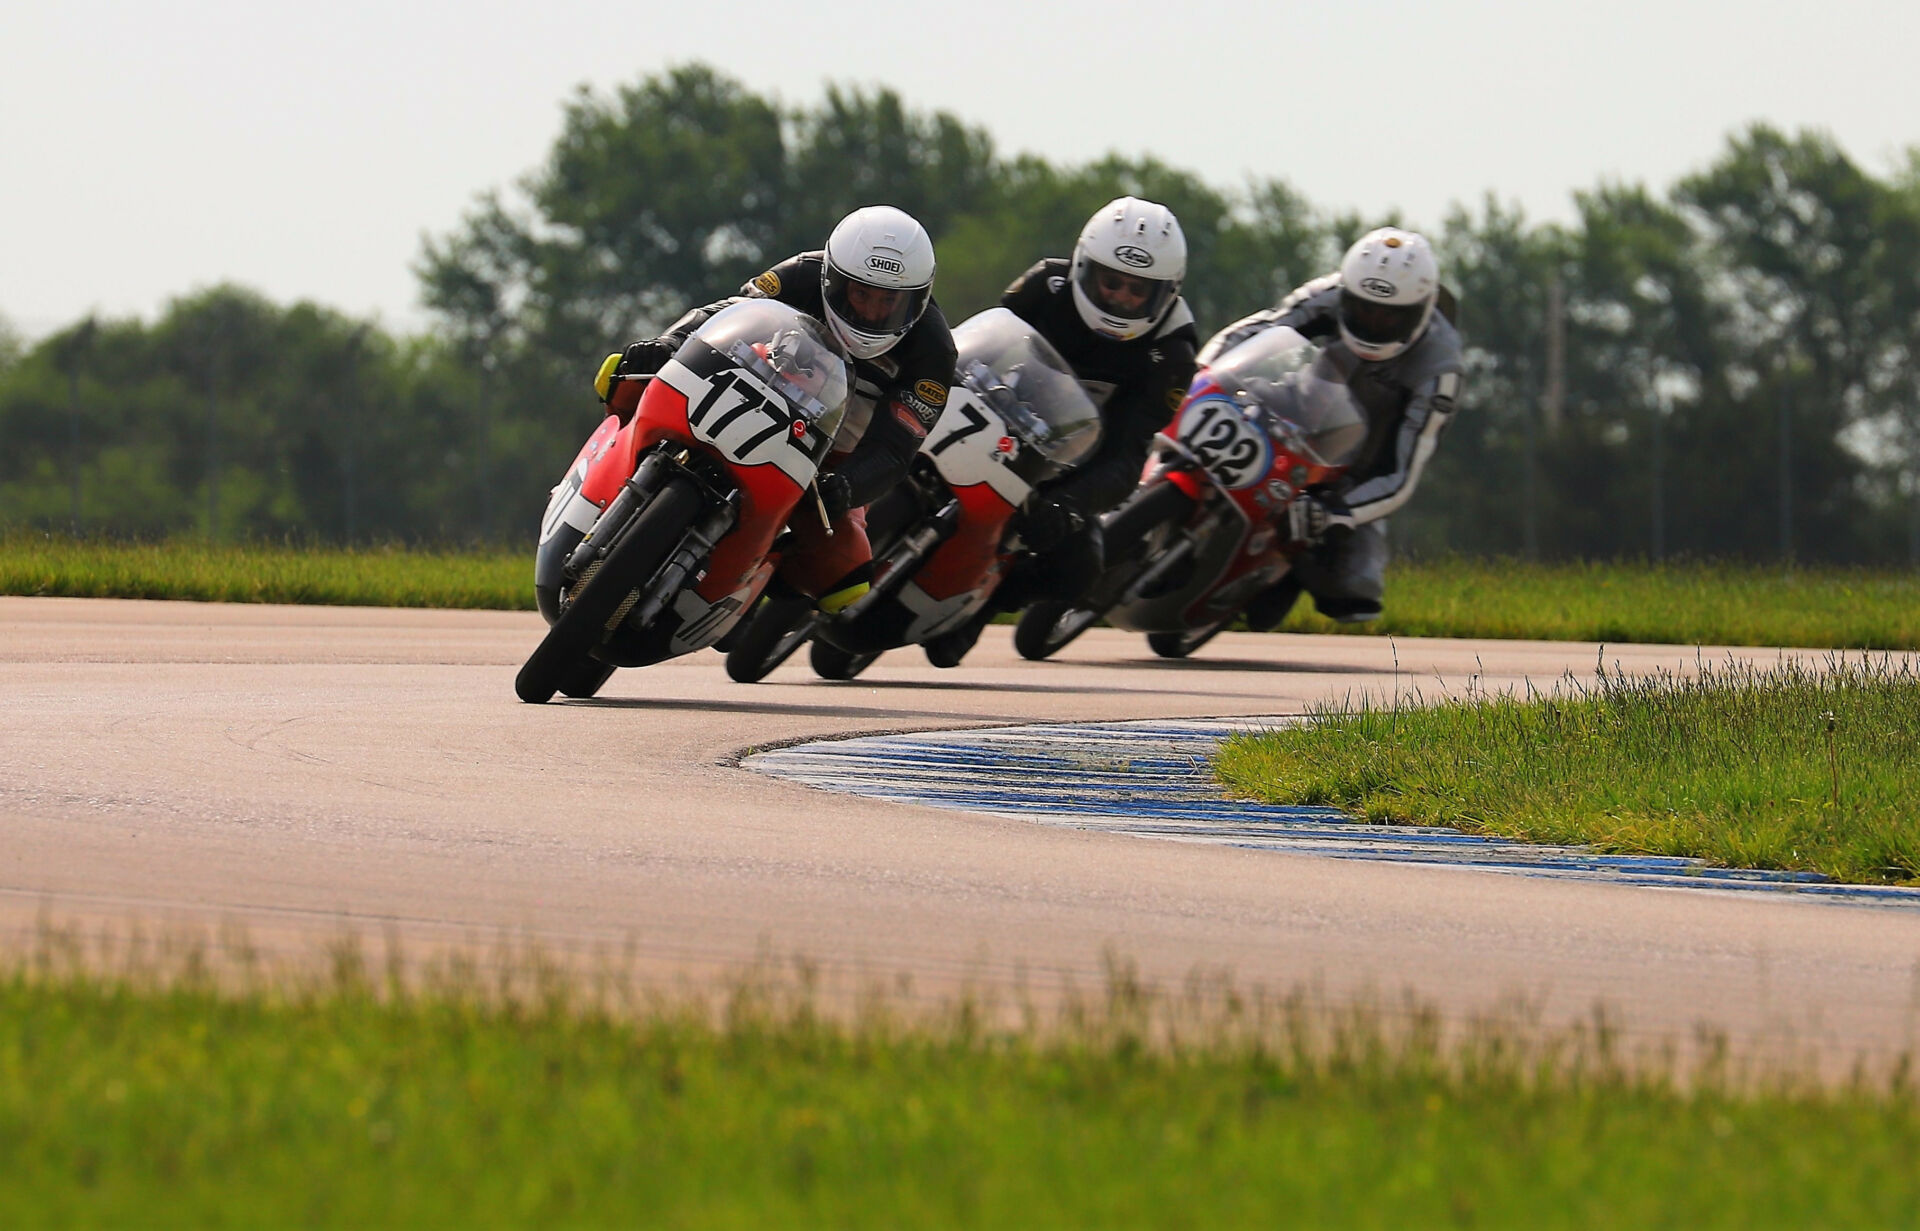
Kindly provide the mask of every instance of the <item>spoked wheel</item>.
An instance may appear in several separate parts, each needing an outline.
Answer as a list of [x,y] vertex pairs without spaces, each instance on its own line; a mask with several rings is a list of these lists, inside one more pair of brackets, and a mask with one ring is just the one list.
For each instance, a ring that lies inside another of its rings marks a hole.
[[1173,632],[1160,632],[1147,634],[1148,645],[1157,656],[1170,659],[1182,659],[1189,656],[1225,628],[1224,622],[1205,627]]
[[731,679],[742,683],[758,682],[783,663],[813,636],[818,624],[814,600],[799,594],[765,598],[748,617],[744,630],[739,632],[727,654],[726,669]]
[[582,699],[592,698],[611,677],[616,667],[588,657],[562,674],[558,684],[558,691],[569,698]]
[[703,497],[689,480],[670,480],[635,516],[632,525],[597,569],[575,586],[562,612],[516,676],[515,693],[526,703],[542,704],[588,662],[600,666],[587,656],[623,619],[635,590],[647,584],[670,557],[702,510]]
[[1055,601],[1045,601],[1031,604],[1023,613],[1016,627],[1014,638],[1015,648],[1022,657],[1035,661],[1044,660],[1063,648],[1098,620],[1098,612]]
[[843,650],[823,640],[816,639],[810,646],[810,665],[817,675],[828,680],[852,680],[880,657],[880,652],[866,652],[856,653]]

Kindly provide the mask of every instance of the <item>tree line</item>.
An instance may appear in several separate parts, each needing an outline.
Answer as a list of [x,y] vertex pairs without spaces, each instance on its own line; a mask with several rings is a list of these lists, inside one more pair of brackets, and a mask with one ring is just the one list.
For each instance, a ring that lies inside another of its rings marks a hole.
[[1713,162],[1664,191],[1611,182],[1578,193],[1571,224],[1536,223],[1490,197],[1437,221],[1369,217],[1317,207],[1277,177],[1224,188],[1152,157],[1113,156],[1077,166],[998,152],[986,132],[948,113],[915,111],[888,89],[832,88],[814,105],[786,106],[696,64],[572,99],[547,160],[512,188],[482,194],[459,227],[425,241],[415,267],[433,327],[405,337],[310,302],[281,306],[239,287],[221,286],[175,300],[155,322],[86,320],[27,346],[0,327],[0,524],[123,536],[267,537],[322,542],[514,543],[528,538],[549,489],[597,414],[588,383],[600,357],[796,251],[815,247],[846,210],[877,200],[901,205],[929,226],[940,258],[936,295],[953,321],[992,304],[1002,286],[1040,257],[1066,254],[1090,211],[1122,192],[1166,202],[1180,216],[1192,250],[1187,291],[1204,335],[1330,268],[1353,237],[1384,221],[1424,227],[1437,244],[1470,353],[1463,409],[1395,533],[1405,548],[1544,557],[1687,556],[1873,563],[1920,562],[1920,151],[1884,177],[1862,170],[1828,135],[1755,125],[1732,136]]

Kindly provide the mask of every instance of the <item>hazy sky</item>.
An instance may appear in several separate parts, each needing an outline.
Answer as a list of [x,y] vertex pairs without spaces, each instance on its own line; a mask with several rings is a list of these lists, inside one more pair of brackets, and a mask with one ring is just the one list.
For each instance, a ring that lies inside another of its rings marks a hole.
[[581,83],[605,89],[671,64],[699,58],[789,103],[815,100],[825,81],[891,85],[916,107],[947,109],[992,131],[1001,149],[1078,162],[1110,150],[1155,154],[1225,187],[1252,175],[1285,177],[1317,204],[1436,223],[1448,203],[1494,193],[1543,218],[1568,218],[1571,192],[1610,176],[1665,186],[1715,157],[1729,131],[1753,119],[1829,129],[1869,171],[1886,173],[1920,137],[1920,3],[1780,0],[1571,3],[1383,2],[972,0],[954,4],[852,0],[492,3],[487,0],[96,2],[18,3],[0,21],[0,315],[34,335],[93,311],[151,316],[172,296],[228,279],[286,301],[305,296],[403,328],[422,322],[410,268],[424,234],[448,231],[480,190],[505,185],[540,161],[557,132],[562,101]]

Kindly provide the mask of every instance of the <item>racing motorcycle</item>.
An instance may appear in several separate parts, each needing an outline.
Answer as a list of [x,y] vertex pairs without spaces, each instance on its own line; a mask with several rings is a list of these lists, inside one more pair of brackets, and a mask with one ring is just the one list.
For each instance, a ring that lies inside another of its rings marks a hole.
[[869,592],[833,616],[815,611],[809,599],[766,600],[731,646],[726,667],[734,680],[760,680],[809,640],[811,667],[824,679],[852,679],[888,649],[921,643],[957,629],[980,612],[1023,547],[1010,524],[1034,487],[1072,468],[1096,450],[1101,430],[1098,408],[1051,345],[1012,311],[995,307],[955,326],[956,372],[945,410],[923,443],[908,479],[873,505],[867,521],[877,547],[875,579]]
[[[758,597],[780,562],[785,528],[808,492],[846,412],[850,370],[843,349],[823,325],[783,302],[749,298],[714,315],[650,378],[629,423],[610,415],[589,438],[553,493],[542,521],[535,570],[536,599],[550,629],[516,676],[516,693],[527,703],[545,703],[557,691],[573,697],[592,697],[618,667],[644,666],[711,645],[729,632]],[[813,487],[818,516],[826,516]]]
[[[1148,646],[1161,657],[1185,658],[1227,626],[1261,593],[1279,596],[1279,617],[1298,595],[1298,586],[1283,587],[1295,558],[1308,547],[1303,526],[1294,525],[1300,496],[1339,478],[1367,438],[1366,414],[1348,384],[1356,362],[1344,348],[1319,349],[1291,328],[1276,328],[1244,341],[1197,374],[1168,433],[1158,435],[1141,484],[1125,502],[1102,519],[1108,565],[1087,596],[1075,602],[1036,602],[1024,612],[1015,631],[1016,650],[1030,660],[1046,659],[1102,618],[1120,628],[1147,633]],[[1269,611],[1266,626],[1279,623]]]

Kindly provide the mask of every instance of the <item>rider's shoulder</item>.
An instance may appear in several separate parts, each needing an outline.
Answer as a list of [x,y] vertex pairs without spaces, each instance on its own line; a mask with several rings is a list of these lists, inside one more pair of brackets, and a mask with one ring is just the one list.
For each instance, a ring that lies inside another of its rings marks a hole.
[[1463,342],[1453,319],[1437,310],[1430,320],[1428,327],[1414,348],[1423,365],[1436,371],[1445,370],[1459,371],[1463,366]]
[[1039,260],[1008,284],[999,299],[999,304],[1028,319],[1046,315],[1046,307],[1049,301],[1065,293],[1069,263],[1056,257]]
[[1195,317],[1187,300],[1182,296],[1177,299],[1158,327],[1149,337],[1154,344],[1162,346],[1171,343],[1185,342],[1191,349],[1197,349],[1199,341]]
[[925,310],[899,345],[908,352],[901,357],[904,369],[910,359],[930,364],[950,376],[957,354],[950,325],[937,300],[930,300]]
[[1280,300],[1275,312],[1304,311],[1308,312],[1337,307],[1341,284],[1340,275],[1337,270],[1302,284]]
[[748,280],[741,288],[742,294],[780,299],[785,302],[796,303],[807,295],[807,287],[817,291],[825,255],[823,250],[798,253],[772,266]]

